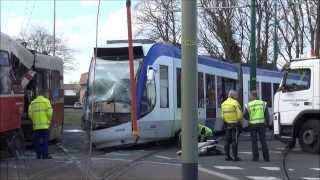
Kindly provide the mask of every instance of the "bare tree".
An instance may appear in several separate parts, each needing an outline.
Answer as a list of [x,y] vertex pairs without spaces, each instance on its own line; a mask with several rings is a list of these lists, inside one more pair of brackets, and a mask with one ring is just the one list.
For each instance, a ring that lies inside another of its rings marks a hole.
[[257,2],[257,30],[256,28],[257,36],[257,48],[256,46],[257,52],[257,63],[258,67],[269,68],[271,68],[270,57],[269,53],[269,49],[271,46],[271,21],[273,16],[272,11],[273,11],[272,7],[272,1],[268,0],[260,0],[258,1]]
[[[249,62],[250,36],[250,10],[249,6],[240,8],[233,8],[245,5],[249,5],[247,0],[198,0],[199,24],[199,29],[198,33],[199,41],[199,45],[204,49],[212,56],[223,59],[227,59],[233,62]],[[277,16],[279,21],[277,24],[278,32],[278,41],[279,53],[282,58],[286,60],[299,57],[310,49],[314,49],[317,56],[320,52],[320,4],[319,0],[277,0],[278,6],[278,12]],[[181,27],[178,16],[171,10],[179,9],[179,0],[142,0],[136,8],[141,11],[138,15],[138,22],[141,28],[140,33],[154,40],[162,40],[174,43],[180,42],[180,34]],[[257,0],[256,13],[257,20],[256,25],[256,41],[257,63],[258,67],[268,68],[272,67],[274,35],[273,34],[275,25],[273,19],[276,14],[274,12],[274,0]]]
[[[18,39],[19,41],[23,41],[27,43],[27,48],[34,50],[40,53],[49,55],[53,55],[54,45],[53,41],[54,41],[53,37],[45,28],[41,27],[34,27],[31,32],[27,34],[22,32],[19,35]],[[56,37],[55,47],[55,51],[56,51],[55,55],[59,57],[63,60],[64,66],[64,70],[67,71],[73,70],[75,64],[73,54],[73,50],[67,46],[64,40],[58,37]]]
[[136,6],[137,14],[137,23],[139,27],[138,34],[136,35],[142,35],[154,40],[160,40],[171,43],[176,44],[180,43],[181,33],[181,27],[179,19],[176,16],[173,10],[177,9],[179,4],[177,0],[143,0]]
[[281,38],[282,44],[280,53],[284,59],[289,59],[296,58],[307,52],[304,50],[312,50],[316,52],[316,55],[319,55],[320,37],[320,6],[319,0],[308,0],[304,1],[294,0],[279,0],[282,11],[280,12],[281,22],[279,26],[279,30],[281,34]]
[[226,0],[220,1],[204,0],[199,0],[199,5],[204,9],[199,12],[201,18],[199,19],[200,23],[200,43],[207,51],[211,56],[213,56],[225,58],[234,62],[241,62],[241,50],[239,44],[234,36],[236,29],[233,23],[234,18],[235,14],[235,9],[211,9],[211,7],[222,6],[232,6],[236,5],[236,0]]
[[320,54],[320,2],[317,0],[317,5],[316,20],[316,34],[315,49],[315,53],[319,58]]

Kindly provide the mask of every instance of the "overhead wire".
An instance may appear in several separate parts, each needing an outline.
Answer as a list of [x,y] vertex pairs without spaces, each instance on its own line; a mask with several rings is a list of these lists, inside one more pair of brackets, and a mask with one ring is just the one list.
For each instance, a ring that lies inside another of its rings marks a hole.
[[95,100],[95,96],[94,92],[95,88],[95,74],[96,74],[95,70],[97,53],[98,41],[99,23],[99,16],[100,12],[101,0],[99,0],[97,9],[96,24],[96,31],[95,46],[93,68],[93,80],[92,89],[94,89],[90,92],[92,92],[91,98],[92,96],[91,111],[90,125],[89,140],[89,154],[87,158],[86,167],[87,168],[86,173],[86,180],[88,180],[89,170],[90,166],[89,165],[89,158],[91,158],[92,154],[92,138],[93,132],[92,134],[93,128],[94,108]]
[[26,0],[24,12],[24,16],[23,17],[20,29],[20,32],[24,31],[23,30],[24,24],[25,26],[26,18],[28,13],[29,5],[29,0]]
[[25,31],[28,31],[30,24],[31,20],[32,20],[33,13],[35,6],[35,1],[33,1],[33,4],[31,9],[30,10],[26,23],[25,27]]

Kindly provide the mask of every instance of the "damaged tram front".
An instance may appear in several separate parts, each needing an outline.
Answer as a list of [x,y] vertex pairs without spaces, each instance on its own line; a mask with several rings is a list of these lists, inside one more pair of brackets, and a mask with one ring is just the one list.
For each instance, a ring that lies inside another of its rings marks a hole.
[[[119,45],[121,46],[113,47],[97,48],[97,57],[92,59],[89,72],[88,84],[85,101],[83,120],[83,127],[89,133],[92,126],[93,144],[98,148],[109,147],[124,144],[132,144],[137,142],[137,138],[132,136],[131,119],[130,113],[131,113],[130,81],[128,55],[128,47]],[[143,117],[151,111],[155,104],[155,86],[154,82],[150,82],[149,90],[144,92],[143,96],[139,97],[139,84],[145,88],[145,84],[139,82],[143,82],[140,77],[143,65],[144,65],[143,60],[151,45],[152,44],[143,46],[135,44],[133,49],[134,53],[134,73],[137,84],[137,98],[138,118],[140,122],[143,121]],[[141,137],[138,142],[144,141]]]
[[32,140],[32,123],[27,114],[28,106],[35,97],[37,92],[42,91],[50,98],[54,113],[50,129],[50,140],[58,139],[61,137],[63,122],[63,109],[64,105],[62,85],[63,81],[63,63],[61,59],[52,56],[40,54],[34,51],[28,49],[18,43],[5,34],[1,33],[0,38],[1,43],[0,46],[0,141],[1,147],[5,147],[14,154],[18,153],[23,147],[25,140]]

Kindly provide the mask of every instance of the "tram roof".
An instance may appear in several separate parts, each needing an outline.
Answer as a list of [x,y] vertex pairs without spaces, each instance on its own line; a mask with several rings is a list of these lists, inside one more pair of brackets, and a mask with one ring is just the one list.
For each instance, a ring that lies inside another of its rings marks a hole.
[[55,56],[51,56],[40,54],[36,54],[35,63],[35,67],[38,68],[54,70],[59,71],[61,73],[63,73],[63,63],[62,59],[59,58]]
[[1,33],[0,40],[1,40],[0,45],[0,49],[3,50],[10,52],[8,53],[12,52],[18,58],[21,63],[29,69],[30,69],[34,64],[36,68],[50,69],[55,70],[62,72],[63,72],[63,62],[60,58],[52,56],[35,53],[35,57],[34,59],[34,54],[29,50],[4,33]]
[[10,52],[11,52],[17,56],[17,58],[19,58],[21,63],[25,65],[27,68],[31,68],[34,62],[34,57],[32,53],[27,49],[23,46],[18,43],[7,35],[3,33],[0,33],[0,49],[3,50]]
[[[147,61],[150,60],[148,61],[156,60],[158,57],[163,56],[167,56],[181,59],[181,49],[178,48],[172,45],[165,44],[159,43],[155,43],[150,49],[146,57]],[[198,57],[198,62],[201,64],[217,68],[219,68],[233,72],[238,72],[239,68],[239,65],[229,63],[220,59],[208,56],[201,55],[199,56]],[[268,76],[280,78],[283,76],[283,75],[284,74],[279,71],[268,70],[268,69],[257,68],[257,75],[260,76]],[[250,67],[244,66],[242,66],[243,72],[245,74],[250,74]]]

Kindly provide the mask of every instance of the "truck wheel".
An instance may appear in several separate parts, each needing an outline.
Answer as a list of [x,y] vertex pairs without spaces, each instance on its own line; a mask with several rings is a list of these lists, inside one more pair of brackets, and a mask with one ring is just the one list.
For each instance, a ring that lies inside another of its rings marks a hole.
[[299,143],[303,151],[311,153],[320,153],[320,131],[319,133],[320,125],[320,121],[318,120],[308,120],[303,124],[299,134]]

